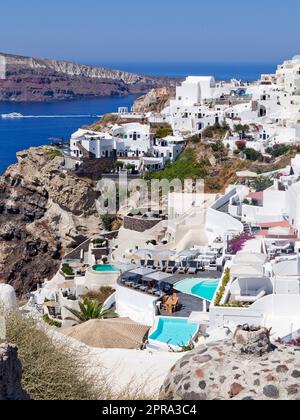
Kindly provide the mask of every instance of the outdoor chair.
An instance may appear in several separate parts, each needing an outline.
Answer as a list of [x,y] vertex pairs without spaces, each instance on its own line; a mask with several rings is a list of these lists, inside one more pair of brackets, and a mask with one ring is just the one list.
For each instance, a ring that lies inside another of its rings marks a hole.
[[188,274],[191,274],[192,275],[197,273],[198,269],[198,262],[196,261],[191,261],[189,264],[188,270]]
[[187,271],[187,262],[185,261],[183,261],[181,265],[178,269],[178,274],[185,274]]
[[163,272],[164,271],[166,270],[167,266],[167,261],[160,261],[162,262],[157,265],[157,269]]
[[174,261],[170,261],[168,264],[168,265],[166,269],[166,273],[170,273],[171,274],[175,273],[176,269],[177,271],[176,262]]
[[154,266],[154,260],[150,260],[148,261],[147,262],[147,268],[152,269],[156,268]]

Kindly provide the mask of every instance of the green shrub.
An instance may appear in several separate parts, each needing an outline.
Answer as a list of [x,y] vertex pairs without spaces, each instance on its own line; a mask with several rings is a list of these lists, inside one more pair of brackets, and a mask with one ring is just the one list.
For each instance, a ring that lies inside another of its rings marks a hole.
[[164,138],[170,135],[173,135],[173,131],[171,127],[162,127],[158,129],[156,133],[156,137],[159,138]]
[[225,271],[222,281],[222,282],[221,286],[216,295],[215,302],[214,301],[215,306],[220,306],[220,304],[227,286],[230,280],[230,271],[228,267]]
[[73,269],[68,265],[70,264],[63,264],[61,270],[63,273],[64,274],[67,276],[73,276],[74,274]]
[[255,184],[256,192],[260,192],[264,191],[273,185],[273,181],[271,178],[265,177],[262,176],[255,179]]
[[43,317],[44,323],[45,321],[48,325],[53,326],[59,328],[61,328],[62,327],[62,323],[58,321],[52,319],[47,315],[49,314],[45,314]]
[[243,151],[245,155],[247,160],[255,161],[260,160],[262,160],[262,154],[254,149],[252,148],[247,148]]
[[63,153],[59,150],[52,148],[48,150],[48,154],[49,154],[51,160],[52,160],[56,157],[63,157]]
[[101,215],[101,220],[103,224],[105,230],[108,231],[112,231],[112,225],[116,217],[115,215],[110,214],[106,213]]
[[167,164],[164,170],[160,171],[150,174],[148,174],[147,179],[166,179],[170,181],[177,179],[183,180],[186,179],[198,179],[206,177],[208,174],[208,170],[211,165],[208,159],[202,158],[198,159],[195,151],[190,149],[186,149],[176,161],[172,163]]

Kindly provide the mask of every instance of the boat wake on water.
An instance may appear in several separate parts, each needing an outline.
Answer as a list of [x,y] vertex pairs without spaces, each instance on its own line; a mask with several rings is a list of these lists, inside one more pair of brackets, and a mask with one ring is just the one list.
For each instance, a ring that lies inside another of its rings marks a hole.
[[24,115],[16,113],[11,113],[13,114],[2,114],[1,117],[3,119],[24,119],[45,118],[100,118],[104,117],[102,115],[94,114],[89,114],[59,115]]

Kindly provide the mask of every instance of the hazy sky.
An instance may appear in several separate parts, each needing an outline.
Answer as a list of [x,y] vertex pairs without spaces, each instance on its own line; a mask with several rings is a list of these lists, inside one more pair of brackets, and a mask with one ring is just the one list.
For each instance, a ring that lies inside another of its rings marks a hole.
[[300,0],[140,0],[25,0],[2,0],[0,11],[0,51],[20,54],[98,63],[121,62],[213,62],[236,61],[276,62],[300,53]]

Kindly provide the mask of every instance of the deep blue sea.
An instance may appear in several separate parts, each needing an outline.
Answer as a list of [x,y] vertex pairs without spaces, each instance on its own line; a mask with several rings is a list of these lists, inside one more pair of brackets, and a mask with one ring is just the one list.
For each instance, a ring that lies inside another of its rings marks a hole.
[[[120,69],[126,71],[135,72],[148,75],[179,77],[185,77],[189,75],[194,76],[203,76],[212,75],[218,80],[229,80],[233,78],[249,81],[257,80],[261,74],[270,73],[275,73],[277,67],[277,63],[198,63],[154,63],[120,63],[116,62],[114,63],[106,63],[105,66],[108,67]],[[101,66],[100,63],[95,62],[89,64]]]
[[[48,138],[62,138],[67,140],[76,129],[99,119],[90,115],[99,115],[116,111],[119,106],[131,106],[137,96],[131,96],[123,98],[107,97],[103,98],[47,103],[10,103],[0,102],[0,114],[15,112],[20,113],[31,118],[9,120],[0,118],[0,174],[9,166],[16,161],[16,152],[34,146],[48,144]],[[241,64],[203,63],[171,63],[167,64],[155,63],[106,63],[105,66],[150,75],[156,75],[176,77],[183,77],[189,75],[214,75],[216,79],[226,80],[234,77],[245,80],[257,80],[262,73],[271,73],[275,71],[277,65],[268,63],[251,64],[245,63]],[[98,63],[89,63],[96,65]]]
[[16,152],[34,146],[49,144],[49,138],[62,138],[67,141],[71,134],[83,125],[87,125],[99,119],[94,115],[103,115],[104,113],[115,112],[119,106],[127,106],[130,108],[136,97],[135,95],[123,98],[117,98],[107,97],[95,99],[81,100],[47,103],[22,103],[0,102],[0,114],[5,114],[17,112],[30,118],[14,119],[4,119],[0,118],[0,174],[11,164],[16,162]]

